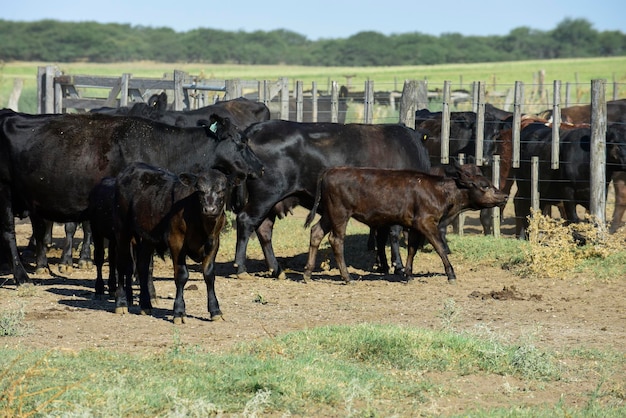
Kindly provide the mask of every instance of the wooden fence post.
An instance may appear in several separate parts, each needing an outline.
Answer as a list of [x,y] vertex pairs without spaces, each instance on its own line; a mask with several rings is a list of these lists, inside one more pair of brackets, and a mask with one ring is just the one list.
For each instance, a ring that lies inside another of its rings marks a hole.
[[415,118],[417,99],[417,86],[416,82],[407,80],[404,83],[401,99],[399,106],[399,122],[404,124],[411,129],[415,129]]
[[[459,236],[463,236],[464,234],[464,225],[466,217],[466,213],[465,212],[461,212],[457,217],[456,222],[455,220],[454,228]],[[457,157],[458,159],[458,164],[461,165],[465,164],[465,154],[463,153],[459,153]]]
[[365,82],[364,113],[364,123],[369,124],[373,123],[373,117],[374,95],[374,84],[372,80],[368,80]]
[[44,107],[44,113],[54,113],[55,109],[55,105],[54,101],[55,97],[54,92],[54,78],[56,74],[56,67],[48,65],[50,66],[46,66],[45,73],[45,81],[44,88],[45,86]]
[[475,163],[478,167],[483,165],[484,134],[485,110],[485,106],[484,102],[485,94],[485,82],[478,82],[478,99],[476,105],[476,118],[477,116],[476,129]]
[[561,121],[560,98],[561,82],[558,80],[554,80],[553,87],[553,103],[552,126],[552,140],[551,163],[551,169],[559,169],[560,145],[560,127]]
[[[493,159],[492,172],[493,186],[500,190],[500,155],[493,155],[492,157]],[[491,209],[492,217],[493,235],[496,239],[500,237],[500,207],[495,207]]]
[[[183,85],[185,73],[180,70],[175,70],[173,75],[174,83],[174,93],[173,110],[178,111],[185,109],[185,100],[183,88]],[[124,94],[124,91],[128,92],[128,89],[122,89],[122,94]],[[123,100],[121,99],[120,105],[123,106]]]
[[8,101],[7,107],[15,111],[19,111],[19,100],[23,87],[23,82],[24,82],[22,78],[14,78],[13,88]]
[[531,159],[531,206],[535,211],[539,211],[539,203],[540,199],[539,188],[539,160],[538,156],[532,156]]
[[441,136],[441,164],[449,164],[449,151],[450,129],[450,110],[449,106],[450,96],[450,80],[444,81],[443,90],[442,113]]
[[428,90],[426,81],[422,80],[417,80],[417,99],[416,106],[417,110],[423,109],[427,109],[429,104],[428,95]]
[[606,131],[607,125],[606,86],[606,80],[596,79],[591,81],[591,152],[590,173],[591,181],[590,212],[598,221],[600,229],[604,229],[606,216],[606,194],[605,190],[606,174]]
[[280,88],[280,118],[284,120],[289,120],[289,79],[285,77],[281,77],[279,80]]
[[303,122],[303,82],[297,79],[295,89],[296,111],[296,122]]
[[237,98],[242,96],[242,92],[241,83],[237,80],[225,80],[225,91],[224,100],[229,100]]
[[312,112],[311,119],[314,123],[318,121],[318,99],[317,86],[317,82],[313,81],[312,84],[311,90],[312,96]]
[[515,88],[513,112],[512,137],[513,147],[512,168],[519,168],[520,164],[520,146],[521,114],[521,109],[523,98],[523,83],[520,81],[515,81]]
[[338,121],[338,97],[339,93],[338,84],[336,81],[332,81],[331,86],[331,122],[333,123],[337,123]]

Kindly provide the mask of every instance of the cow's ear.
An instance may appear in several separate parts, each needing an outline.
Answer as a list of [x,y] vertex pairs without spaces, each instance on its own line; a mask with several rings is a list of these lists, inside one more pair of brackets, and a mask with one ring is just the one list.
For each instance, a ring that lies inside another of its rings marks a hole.
[[196,175],[189,173],[182,173],[178,175],[178,178],[181,183],[187,187],[194,187],[197,183],[198,178]]
[[467,171],[462,167],[464,166],[459,166],[455,179],[456,184],[461,188],[471,188],[474,184],[473,177],[469,175],[468,175]]
[[220,127],[226,130],[227,130],[231,127],[231,122],[229,118],[227,117],[222,117],[217,114],[214,113],[210,115],[209,119],[212,125],[216,123]]

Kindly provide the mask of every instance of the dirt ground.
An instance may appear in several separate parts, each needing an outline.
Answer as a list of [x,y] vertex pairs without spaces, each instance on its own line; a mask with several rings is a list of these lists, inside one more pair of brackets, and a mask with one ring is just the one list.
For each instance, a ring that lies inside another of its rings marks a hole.
[[[259,259],[249,261],[248,269],[255,276],[244,280],[233,278],[232,261],[220,259],[217,268],[216,292],[224,315],[224,320],[210,322],[206,306],[206,292],[200,271],[191,263],[191,277],[185,292],[188,318],[185,325],[174,326],[171,319],[174,290],[170,261],[156,260],[154,274],[159,303],[152,316],[140,316],[135,305],[128,315],[115,315],[113,300],[99,301],[92,299],[95,269],[75,270],[69,275],[60,275],[55,264],[60,254],[60,250],[52,249],[49,254],[52,274],[32,275],[39,283],[32,292],[20,296],[9,275],[0,276],[0,297],[2,309],[21,304],[31,331],[23,337],[2,337],[0,344],[28,348],[78,350],[97,347],[137,353],[168,351],[176,344],[201,347],[206,350],[221,352],[240,342],[269,338],[288,332],[333,324],[379,323],[438,329],[443,327],[441,316],[446,301],[453,300],[460,313],[453,327],[457,330],[475,330],[479,325],[512,342],[531,335],[535,345],[561,352],[575,348],[624,350],[626,346],[626,278],[602,282],[580,275],[565,279],[521,278],[504,269],[485,267],[450,256],[458,276],[457,285],[448,285],[439,257],[433,253],[420,253],[414,268],[418,278],[406,284],[391,274],[386,276],[366,271],[373,254],[364,252],[362,256],[346,254],[353,276],[360,278],[350,285],[343,285],[336,269],[315,272],[312,281],[303,284],[300,279],[306,253],[279,254],[281,262],[288,272],[288,280],[273,280],[264,273],[265,263]],[[512,400],[502,390],[506,377],[452,377],[460,395],[456,401],[440,400],[439,413],[458,411],[466,407],[506,405]],[[598,382],[582,378],[577,382],[558,382],[544,386],[541,390],[520,389],[516,395],[522,403],[555,405],[564,395],[567,404],[583,402]],[[29,224],[20,224],[18,228],[19,242],[24,245],[30,233]],[[62,236],[60,227],[55,227],[55,237]],[[521,383],[509,379],[506,384],[514,386]]]

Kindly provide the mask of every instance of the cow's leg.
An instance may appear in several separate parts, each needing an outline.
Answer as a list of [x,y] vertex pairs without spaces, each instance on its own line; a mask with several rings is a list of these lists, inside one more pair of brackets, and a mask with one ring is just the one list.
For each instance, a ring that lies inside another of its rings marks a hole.
[[492,234],[492,220],[491,211],[494,209],[481,209],[480,212],[480,221],[483,228],[484,234],[485,235],[487,236]]
[[131,253],[131,240],[129,236],[122,232],[116,237],[117,249],[116,265],[118,284],[115,290],[115,313],[122,314],[128,313],[128,307],[132,302],[133,259]]
[[341,275],[345,283],[349,283],[352,280],[347,268],[344,255],[344,251],[345,231],[347,225],[347,221],[339,224],[336,223],[332,228],[329,237],[329,241],[333,250],[334,255]]
[[448,282],[452,284],[456,282],[456,276],[453,268],[450,262],[438,227],[439,223],[433,217],[424,217],[417,220],[417,228],[424,236],[426,240],[428,240],[442,260],[446,274],[448,278]]
[[[0,203],[0,207],[4,208],[0,211],[0,226],[3,240],[10,253],[10,259],[13,274],[16,285],[32,283],[21,261],[16,241],[15,230],[15,219],[9,201]],[[5,194],[0,185],[0,195],[4,196]],[[6,194],[10,200],[10,193]]]
[[404,268],[401,257],[400,252],[400,242],[403,231],[403,227],[399,225],[394,225],[389,228],[389,235],[392,263],[394,270],[394,274],[403,274]]
[[46,248],[51,248],[53,244],[52,241],[52,236],[54,224],[54,222],[46,220],[45,222],[46,224],[45,235],[44,233],[43,244],[44,244]]
[[110,295],[113,296],[119,284],[118,283],[116,271],[117,259],[117,246],[114,238],[109,240],[108,247],[109,251],[108,255],[109,265],[108,290]]
[[[98,233],[93,234],[94,254],[93,258],[96,269],[97,275],[95,285],[95,299],[104,299],[105,287],[103,278],[102,269],[104,262],[104,238]],[[109,259],[110,271],[114,270],[113,266],[115,265]]]
[[[153,272],[154,259],[152,253],[149,258],[148,277],[145,291],[146,290],[153,306],[157,304],[156,294],[156,290],[154,285]],[[138,272],[135,270],[136,275],[138,276]],[[142,283],[139,281],[140,285]]]
[[272,241],[273,228],[276,216],[272,212],[266,219],[265,218],[256,230],[256,234],[262,248],[266,262],[267,267],[273,277],[276,277],[280,279],[285,279],[286,275],[280,266],[273,250]]
[[390,227],[381,227],[376,229],[375,237],[377,256],[377,261],[379,269],[385,274],[389,274],[389,266],[386,255],[386,246],[387,238],[390,237]]
[[215,291],[215,260],[219,247],[219,234],[217,234],[208,254],[204,259],[202,264],[203,272],[203,276],[205,281],[207,292],[207,308],[212,321],[222,318],[222,313],[220,309],[218,300]]
[[323,216],[318,222],[311,227],[310,236],[310,244],[307,262],[304,269],[303,277],[303,281],[310,280],[312,271],[315,267],[317,253],[322,240],[327,235],[330,230],[330,225]]
[[405,267],[405,275],[408,281],[413,278],[413,268],[414,258],[418,249],[423,242],[422,236],[415,230],[411,228],[409,231],[407,247],[408,247],[407,257],[407,261]]
[[249,240],[255,228],[252,220],[247,212],[240,212],[237,216],[237,238],[236,251],[234,265],[238,277],[245,277],[247,273],[245,262],[246,262],[246,253]]
[[48,263],[46,251],[46,248],[44,244],[44,237],[46,229],[46,221],[38,216],[33,216],[31,213],[30,217],[32,225],[33,230],[33,234],[35,242],[36,264],[36,274],[45,274],[48,270]]
[[376,250],[376,245],[377,240],[376,229],[374,228],[370,228],[370,231],[368,237],[367,246],[367,250],[372,251]]
[[514,204],[516,229],[516,237],[520,239],[527,239],[528,219],[529,214],[530,216],[530,199],[527,195],[522,195],[518,189],[518,194],[514,200]]
[[615,195],[615,204],[611,224],[609,229],[610,233],[614,233],[623,225],[622,220],[623,216],[626,211],[626,172],[619,172],[613,175],[613,184]]
[[[186,254],[182,249],[182,245],[174,246],[170,245],[170,251],[173,263],[174,273],[174,279],[176,290],[176,294],[173,307],[173,322],[178,325],[184,323],[186,320],[186,308],[184,298],[184,289],[189,277],[189,273],[186,264]],[[138,263],[138,271],[140,268]],[[140,275],[140,281],[141,279],[141,273]]]
[[[247,276],[245,263],[246,261],[246,251],[250,237],[257,228],[261,227],[261,233],[263,236],[259,237],[260,240],[267,239],[265,244],[267,247],[263,249],[266,256],[272,259],[266,259],[266,264],[271,268],[275,268],[273,274],[276,278],[281,272],[274,254],[271,241],[271,228],[273,228],[273,222],[260,227],[265,220],[268,214],[270,214],[271,206],[264,205],[250,209],[255,213],[250,213],[244,210],[237,215],[237,242],[234,266],[238,277],[243,278]],[[260,245],[264,245],[262,241]],[[268,233],[267,228],[270,228]]]
[[58,266],[59,272],[64,273],[71,273],[73,269],[72,261],[73,257],[72,255],[73,249],[73,241],[77,227],[77,223],[73,222],[66,222],[64,225],[65,237],[63,246],[62,251],[62,255]]
[[137,255],[135,263],[140,286],[139,303],[142,315],[151,315],[152,311],[152,295],[153,291],[149,288],[154,285],[151,276],[151,269],[152,257],[154,249],[153,246],[143,241],[141,241],[135,246]]
[[91,257],[91,251],[92,235],[91,226],[89,221],[82,222],[83,234],[83,240],[80,253],[78,263],[79,269],[90,268],[94,265]]

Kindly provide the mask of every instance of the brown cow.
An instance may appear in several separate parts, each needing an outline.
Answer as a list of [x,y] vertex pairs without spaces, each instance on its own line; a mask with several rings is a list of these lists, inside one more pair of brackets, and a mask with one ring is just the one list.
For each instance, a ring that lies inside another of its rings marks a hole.
[[344,259],[343,246],[348,220],[353,218],[371,227],[399,224],[409,229],[409,250],[404,274],[408,279],[412,279],[412,268],[415,252],[425,237],[442,259],[449,282],[455,282],[456,276],[447,256],[445,244],[439,226],[446,225],[464,210],[489,208],[504,205],[508,197],[495,187],[486,177],[474,174],[477,167],[467,164],[459,167],[455,178],[438,176],[415,171],[341,167],[328,169],[318,181],[315,203],[304,225],[310,225],[319,206],[322,219],[312,227],[308,259],[304,273],[304,280],[310,279],[315,262],[317,251],[322,239],[330,232],[329,239],[342,277],[347,284],[351,279]]

